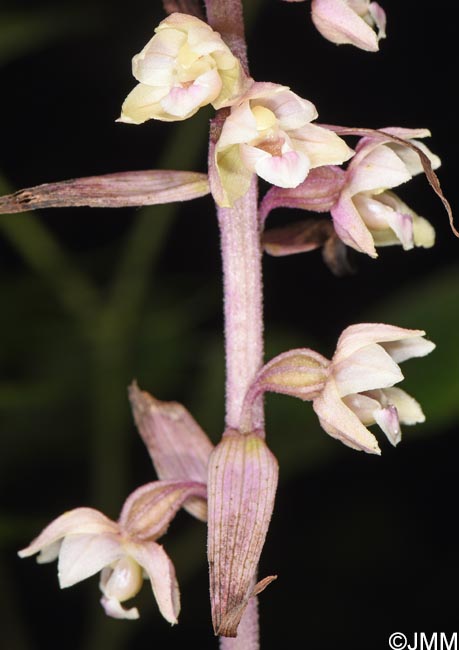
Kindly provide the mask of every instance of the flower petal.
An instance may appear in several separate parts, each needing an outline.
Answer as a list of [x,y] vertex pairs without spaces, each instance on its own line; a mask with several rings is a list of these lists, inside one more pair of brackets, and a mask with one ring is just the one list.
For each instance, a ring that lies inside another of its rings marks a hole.
[[411,358],[423,357],[425,356],[435,349],[436,345],[431,341],[427,340],[422,336],[413,336],[415,337],[395,341],[382,343],[382,347],[389,353],[396,363],[400,363]]
[[143,567],[151,583],[152,589],[160,611],[164,618],[172,624],[177,623],[177,618],[180,611],[180,596],[174,566],[165,552],[162,547],[154,542],[144,542],[140,544],[129,543],[124,545],[126,552],[137,561],[139,565]]
[[332,370],[338,392],[341,396],[368,391],[373,389],[390,387],[402,380],[403,376],[397,364],[385,350],[382,346],[375,344],[369,344],[355,351],[342,361],[337,363],[335,356],[332,362]]
[[59,555],[58,568],[59,583],[61,588],[69,587],[95,574],[121,557],[123,553],[120,543],[119,537],[112,534],[98,535],[67,535],[62,543]]
[[335,230],[339,238],[347,245],[360,252],[367,254],[375,259],[378,255],[375,246],[373,236],[358,211],[348,191],[344,189],[338,202],[330,210],[333,220]]
[[397,387],[393,387],[382,390],[388,403],[392,404],[396,407],[401,424],[412,425],[424,422],[425,420],[425,416],[418,402],[411,396],[403,390]]
[[274,185],[285,188],[294,188],[304,181],[309,171],[309,160],[303,153],[295,151],[289,151],[279,156],[273,156],[255,147],[251,147],[247,145],[241,145],[242,157],[250,170],[254,164],[254,170],[261,178]]
[[179,118],[167,114],[159,102],[169,93],[169,88],[165,86],[157,87],[150,86],[140,82],[128,95],[123,103],[120,118],[116,121],[133,124],[141,124],[148,120],[153,118],[165,121],[173,121]]
[[198,77],[191,85],[182,87],[178,86],[172,87],[170,91],[164,98],[160,100],[160,104],[164,111],[178,119],[184,119],[194,114],[200,107],[212,102],[217,98],[220,93],[222,86],[220,76],[217,70],[213,69]]
[[142,486],[129,495],[124,504],[119,520],[120,529],[130,537],[138,539],[157,539],[165,533],[170,523],[178,511],[190,497],[198,497],[204,501],[206,497],[206,484],[188,481],[168,480],[170,481],[156,481]]
[[311,168],[319,167],[325,165],[338,165],[350,159],[354,154],[353,150],[349,148],[345,141],[332,131],[314,124],[307,124],[302,127],[288,132],[291,140],[291,146],[295,149],[304,153],[309,159]]
[[109,598],[103,595],[100,602],[105,611],[106,614],[112,618],[121,619],[135,620],[139,618],[139,613],[137,608],[133,608],[127,609],[123,608],[119,601],[113,598]]
[[380,191],[384,189],[392,188],[410,180],[412,176],[404,163],[401,159],[389,146],[381,144],[375,147],[370,142],[371,150],[363,156],[364,149],[359,151],[359,158],[354,159],[354,164],[351,169],[350,181],[348,186],[348,190],[352,196],[361,192]]
[[232,145],[247,142],[256,139],[259,135],[255,118],[250,107],[249,102],[245,102],[233,108],[229,116],[225,119],[219,139],[216,145],[217,153]]
[[[372,343],[384,344],[389,343],[395,343],[395,350],[399,350],[400,345],[404,349],[411,344],[407,342],[413,338],[417,340],[425,335],[424,330],[414,330],[402,328],[396,326],[378,323],[362,323],[355,325],[351,325],[344,330],[339,338],[333,360],[334,363],[338,363],[347,358],[356,351]],[[433,348],[431,343],[425,341],[421,345],[420,350],[426,349],[424,354],[428,354]],[[396,354],[392,354],[387,345],[383,345],[395,361],[399,362],[401,351]],[[416,348],[420,341],[414,344]],[[424,343],[430,344],[424,348]],[[406,355],[403,359],[410,358]],[[417,356],[423,356],[422,353]]]
[[424,218],[417,215],[413,215],[413,231],[414,243],[416,247],[430,248],[434,245],[435,241],[435,231],[429,221]]
[[376,410],[374,414],[375,421],[386,435],[391,444],[395,447],[401,440],[401,431],[397,408],[391,405],[384,408]]
[[402,244],[404,250],[409,250],[414,247],[413,232],[413,219],[411,214],[395,210],[398,206],[396,202],[392,200],[392,196],[385,200],[385,192],[373,196],[369,196],[365,194],[359,194],[353,197],[354,205],[371,233],[376,245],[383,245]]
[[42,532],[27,548],[21,550],[18,554],[21,558],[28,557],[56,543],[67,535],[78,534],[100,535],[109,534],[116,534],[118,530],[117,524],[98,511],[90,508],[79,508],[66,512],[49,524]]
[[343,403],[333,380],[329,380],[326,385],[320,396],[313,401],[313,406],[314,410],[318,416],[322,427],[328,434],[354,449],[364,451],[368,453],[381,454],[376,438],[362,423],[355,413]]
[[156,33],[138,54],[135,55],[132,60],[132,75],[140,82],[151,86],[164,85],[172,81],[174,71],[175,63],[181,48],[186,42],[187,38],[185,32],[175,29],[168,29],[156,31]]
[[313,23],[321,34],[328,40],[336,44],[352,44],[364,50],[374,52],[379,51],[378,38],[373,30],[349,5],[345,0],[312,0],[311,7]]
[[302,98],[292,91],[286,89],[282,91],[273,93],[265,97],[260,97],[254,100],[254,104],[263,106],[269,109],[277,116],[280,129],[288,131],[299,128],[316,119],[318,115],[316,108],[313,103]]

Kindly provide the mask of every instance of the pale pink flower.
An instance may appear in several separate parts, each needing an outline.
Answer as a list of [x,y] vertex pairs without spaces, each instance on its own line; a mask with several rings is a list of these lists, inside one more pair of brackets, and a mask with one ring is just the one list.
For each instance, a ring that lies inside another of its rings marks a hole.
[[[390,189],[402,184],[423,171],[419,156],[414,150],[390,140],[385,141],[379,137],[363,137],[356,148],[356,153],[346,171],[346,180],[338,201],[331,209],[336,232],[345,244],[372,257],[377,257],[376,246],[401,245],[405,251],[417,246],[430,247],[434,244],[435,233],[433,228],[427,220],[419,216],[396,195]],[[431,135],[427,129],[384,128],[383,131],[414,144],[427,155],[434,169],[440,165],[440,159],[429,151],[427,147],[414,138],[421,138]]]
[[381,453],[376,439],[366,426],[377,423],[394,446],[401,438],[400,423],[410,425],[424,421],[425,417],[418,402],[404,391],[393,386],[404,379],[398,363],[414,357],[422,357],[428,354],[435,348],[435,344],[424,338],[425,332],[421,330],[411,330],[389,325],[368,323],[351,326],[345,329],[339,338],[335,352],[328,370],[328,376],[319,395],[313,398],[313,407],[325,431],[350,447],[370,453]]
[[167,121],[183,120],[193,115],[203,106],[211,104],[216,108],[227,106],[241,92],[246,80],[239,61],[232,53],[219,34],[206,23],[194,16],[180,13],[173,13],[163,20],[155,30],[155,34],[140,53],[133,57],[132,68],[134,77],[140,82],[131,92],[123,103],[122,114],[118,121],[139,124],[151,119]]
[[240,100],[232,106],[230,115],[226,119],[215,147],[215,160],[218,179],[211,175],[214,196],[222,206],[232,205],[235,200],[246,193],[253,173],[274,185],[285,188],[294,188],[304,181],[311,169],[324,165],[339,164],[349,159],[353,152],[342,139],[330,130],[310,123],[318,117],[315,105],[293,93],[288,87],[270,83],[255,82]]
[[313,403],[313,407],[325,431],[352,448],[372,453],[381,453],[376,439],[367,427],[377,423],[394,446],[401,440],[400,424],[412,425],[425,420],[421,407],[412,397],[395,385],[404,379],[398,363],[414,357],[423,357],[436,348],[434,344],[424,338],[425,331],[405,329],[390,325],[367,323],[351,326],[345,329],[339,338],[334,356],[330,361],[313,350],[305,348],[290,350],[279,355],[267,363],[260,371],[248,391],[244,406],[244,421],[250,422],[252,406],[259,395],[267,391],[287,394]]
[[335,44],[352,44],[364,50],[374,52],[379,50],[379,40],[385,38],[386,16],[380,5],[369,0],[312,0],[311,7],[311,15],[315,26],[324,37]]
[[65,513],[50,523],[30,545],[18,553],[22,559],[38,552],[37,562],[44,563],[58,559],[58,575],[61,588],[69,587],[101,571],[99,586],[103,594],[101,603],[107,615],[117,618],[137,619],[139,615],[137,608],[125,609],[121,604],[135,596],[141,588],[144,578],[148,578],[161,613],[168,622],[175,624],[180,608],[179,591],[173,564],[156,540],[165,533],[169,524],[181,506],[190,498],[206,498],[205,484],[180,481],[158,481],[143,486],[135,491],[127,498],[117,522],[112,521],[100,512],[90,508],[78,508]]

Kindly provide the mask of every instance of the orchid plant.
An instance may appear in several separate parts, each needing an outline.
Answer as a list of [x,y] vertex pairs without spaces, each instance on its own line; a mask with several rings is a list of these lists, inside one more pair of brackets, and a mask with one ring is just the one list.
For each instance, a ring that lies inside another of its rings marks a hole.
[[[132,619],[139,617],[137,608],[123,605],[137,594],[147,578],[161,613],[170,624],[178,623],[180,594],[173,564],[158,542],[181,507],[207,526],[211,611],[214,630],[222,649],[255,650],[259,647],[258,596],[277,576],[258,576],[258,565],[273,513],[278,477],[278,463],[265,438],[264,393],[275,392],[310,401],[324,431],[353,449],[380,455],[379,445],[369,427],[377,424],[393,446],[401,442],[401,425],[413,425],[425,420],[421,405],[397,385],[404,379],[399,364],[411,358],[427,356],[435,347],[422,329],[407,329],[377,322],[350,325],[341,333],[331,360],[310,348],[289,349],[265,363],[263,351],[262,254],[285,255],[322,248],[324,261],[337,276],[346,272],[348,247],[376,259],[378,246],[398,245],[405,251],[417,247],[432,248],[436,236],[432,225],[399,198],[392,190],[423,171],[446,207],[453,228],[451,211],[434,172],[441,162],[421,140],[431,135],[427,129],[388,127],[375,130],[317,123],[318,111],[312,102],[273,80],[257,81],[249,73],[241,0],[205,0],[205,17],[197,1],[164,2],[167,14],[141,52],[133,57],[133,74],[138,83],[125,99],[118,122],[137,126],[151,119],[171,122],[189,118],[209,103],[217,111],[210,124],[207,173],[164,170],[126,172],[42,185],[1,198],[0,211],[10,213],[45,207],[78,206],[111,207],[150,205],[191,200],[210,193],[215,201],[220,234],[223,273],[226,376],[226,414],[221,440],[215,446],[183,404],[160,401],[134,383],[128,389],[135,424],[154,465],[158,479],[138,488],[126,499],[117,522],[87,506],[68,511],[49,524],[19,555],[24,558],[38,553],[38,563],[57,561],[60,587],[68,587],[100,572],[101,605],[109,617]],[[335,44],[350,44],[374,53],[385,36],[386,16],[381,6],[368,0],[311,0],[312,21],[322,35]],[[280,207],[300,208],[316,216],[278,228],[265,228],[269,212]],[[272,186],[258,201],[258,177]],[[353,147],[344,138],[360,138]]]

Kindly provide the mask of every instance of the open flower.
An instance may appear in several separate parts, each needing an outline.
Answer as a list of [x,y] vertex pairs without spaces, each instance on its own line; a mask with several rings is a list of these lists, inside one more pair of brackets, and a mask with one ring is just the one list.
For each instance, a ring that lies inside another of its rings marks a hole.
[[211,104],[216,108],[227,106],[241,91],[246,79],[239,62],[217,32],[204,22],[193,16],[180,13],[173,13],[160,23],[155,30],[155,34],[140,53],[133,57],[132,67],[134,77],[140,82],[131,92],[123,103],[121,116],[118,121],[139,124],[151,119],[167,121],[183,120],[195,114],[200,107]]
[[352,44],[364,50],[374,52],[379,50],[379,39],[385,38],[386,16],[384,10],[375,2],[368,0],[312,0],[311,7],[311,14],[313,22],[320,33],[328,40],[336,44]]
[[[427,220],[419,216],[395,194],[389,190],[409,180],[415,175],[421,173],[423,169],[420,159],[416,152],[400,143],[379,138],[363,137],[356,148],[356,153],[346,171],[347,178],[339,199],[331,210],[336,232],[345,244],[372,257],[377,257],[376,246],[401,245],[405,251],[417,246],[431,247],[435,239],[434,229]],[[433,170],[440,165],[440,159],[429,151],[417,138],[429,136],[430,132],[425,129],[412,129],[388,128],[383,131],[414,144],[429,157]]]
[[325,431],[352,448],[372,453],[381,453],[376,439],[367,427],[377,423],[394,446],[401,440],[400,424],[412,425],[425,420],[421,407],[411,396],[394,385],[404,380],[398,364],[412,357],[423,357],[436,348],[434,344],[424,338],[425,331],[404,329],[392,325],[365,323],[347,327],[340,336],[335,353],[331,361],[314,351],[306,348],[290,350],[279,355],[267,363],[259,372],[247,394],[244,406],[244,417],[246,422],[251,422],[251,412],[255,399],[265,391],[287,394],[313,403],[313,407]]
[[[331,131],[310,123],[318,116],[315,106],[310,102],[301,98],[286,87],[272,83],[256,82],[250,88],[231,109],[231,113],[225,121],[215,148],[215,157],[220,191],[214,192],[219,203],[224,206],[230,206],[238,198],[247,192],[253,172],[273,185],[285,188],[294,188],[304,181],[311,169],[324,165],[339,164],[349,159],[354,153],[341,138]],[[211,177],[211,181],[215,187],[216,179]]]
[[425,332],[421,330],[411,330],[389,325],[368,323],[351,326],[345,329],[338,340],[337,347],[329,368],[328,377],[319,395],[313,399],[313,407],[325,431],[349,446],[370,453],[380,453],[378,442],[366,427],[377,422],[392,444],[396,445],[401,439],[400,423],[411,425],[425,420],[421,407],[409,394],[393,386],[403,379],[398,363],[414,357],[422,357],[428,354],[435,348],[434,344],[424,338]]
[[139,617],[137,608],[126,609],[120,604],[136,595],[142,586],[144,577],[148,578],[162,615],[171,624],[176,623],[180,607],[179,591],[173,565],[164,550],[156,541],[165,531],[182,504],[192,497],[206,498],[205,484],[180,481],[158,481],[140,487],[129,496],[124,505],[118,521],[114,522],[98,511],[90,508],[78,508],[65,513],[50,523],[30,545],[18,553],[22,559],[38,552],[37,562],[42,563],[50,562],[58,558],[58,575],[61,588],[69,587],[101,571],[99,586],[103,594],[101,603],[106,613],[115,618],[135,619]]

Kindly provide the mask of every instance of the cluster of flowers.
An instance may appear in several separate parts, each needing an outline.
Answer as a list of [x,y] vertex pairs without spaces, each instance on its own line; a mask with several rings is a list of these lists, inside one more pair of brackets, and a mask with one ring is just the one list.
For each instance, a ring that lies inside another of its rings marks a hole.
[[[38,561],[47,562],[58,558],[60,586],[65,588],[101,571],[102,606],[111,617],[138,618],[138,610],[121,606],[138,592],[145,577],[149,579],[162,615],[175,624],[179,610],[179,594],[173,565],[157,541],[182,506],[199,519],[209,521],[209,558],[213,619],[216,633],[233,637],[247,602],[274,578],[269,577],[254,585],[256,569],[273,508],[278,466],[251,414],[258,400],[267,390],[310,400],[324,430],[350,447],[370,453],[380,453],[379,445],[367,427],[376,423],[395,446],[401,439],[401,424],[413,425],[425,419],[419,403],[395,385],[404,379],[398,364],[410,358],[426,356],[436,346],[424,338],[425,332],[376,323],[349,326],[340,337],[331,360],[310,349],[289,350],[268,362],[258,373],[245,396],[241,431],[228,429],[216,449],[186,409],[179,404],[160,402],[134,385],[129,390],[136,424],[151,456],[159,480],[141,487],[129,496],[116,523],[91,508],[77,508],[56,519],[19,556],[24,557],[39,553]],[[311,211],[331,213],[335,234],[346,245],[376,258],[376,247],[397,244],[407,250],[417,246],[431,247],[434,242],[434,229],[391,191],[423,170],[420,153],[436,168],[441,162],[418,139],[430,135],[426,129],[387,128],[367,133],[352,151],[342,138],[343,128],[311,124],[318,117],[314,105],[283,86],[251,79],[218,33],[197,17],[174,12],[161,23],[145,48],[133,60],[133,73],[139,83],[126,98],[119,121],[137,124],[153,119],[168,121],[187,119],[207,103],[221,110],[222,120],[211,147],[208,182],[203,191],[202,178],[196,196],[211,191],[219,207],[230,207],[248,191],[253,173],[272,184],[260,207],[260,223],[277,206],[302,207]],[[334,43],[350,43],[375,52],[386,28],[384,11],[369,0],[311,0],[312,19],[321,33]],[[277,240],[277,253],[298,252],[298,233],[288,229]],[[242,510],[245,522],[236,537],[234,531]],[[302,234],[303,250],[312,249],[307,232]],[[346,170],[338,166],[350,160]],[[224,522],[233,521],[232,531]]]
[[[277,187],[295,190],[283,193],[283,206],[297,206],[299,196],[308,197],[308,209],[317,211],[330,210],[336,232],[345,244],[376,258],[375,246],[401,244],[405,250],[416,246],[431,247],[434,241],[434,229],[390,190],[423,171],[418,153],[403,144],[415,145],[428,156],[434,169],[441,161],[417,140],[430,135],[427,129],[387,128],[361,139],[354,152],[335,131],[338,127],[325,128],[312,123],[318,116],[315,106],[284,86],[267,82],[257,82],[246,75],[240,63],[219,35],[200,19],[190,15],[175,13],[163,20],[144,49],[133,58],[133,73],[139,83],[125,100],[119,122],[139,124],[151,119],[170,121],[188,119],[204,105],[211,104],[215,109],[228,108],[229,112],[214,143],[214,155],[209,166],[209,181],[213,196],[220,206],[229,206],[246,193],[253,173]],[[378,23],[381,37],[385,16],[378,5],[362,0],[346,3],[341,0],[316,0],[312,5],[312,19],[326,37],[337,43],[351,42],[362,47],[363,34],[367,34],[374,47],[367,43],[365,49],[377,49],[377,37],[370,25]],[[312,169],[333,167],[333,184],[328,176],[320,183],[317,175],[312,177],[315,202],[311,201],[311,184],[307,181]],[[353,158],[345,171],[335,167]]]
[[[257,589],[252,582],[270,518],[277,484],[277,462],[257,432],[244,435],[242,447],[236,432],[226,431],[222,443],[216,448],[187,410],[179,403],[161,402],[134,385],[130,386],[130,398],[137,427],[147,447],[160,480],[140,487],[127,498],[117,523],[91,508],[77,508],[58,517],[26,548],[18,553],[23,558],[39,552],[38,561],[44,563],[59,559],[58,568],[60,587],[68,587],[101,571],[100,588],[103,594],[101,602],[107,614],[117,618],[138,618],[137,608],[124,609],[120,604],[138,594],[144,578],[149,579],[161,613],[171,623],[176,623],[179,610],[179,592],[172,563],[156,540],[166,532],[168,525],[182,505],[199,520],[207,520],[206,485],[214,484],[211,474],[221,465],[225,466],[225,480],[221,479],[213,495],[213,530],[209,531],[209,554],[212,567],[221,549],[213,546],[218,519],[214,514],[239,505],[242,494],[244,516],[252,521],[239,532],[237,554],[234,549],[227,561],[237,558],[228,571],[213,576],[215,581],[226,581],[228,589],[241,592],[243,602],[266,586],[268,579]],[[311,349],[290,350],[271,360],[260,371],[247,394],[244,410],[249,421],[251,408],[259,395],[267,391],[283,393],[311,401],[324,430],[350,447],[370,453],[380,454],[377,440],[367,427],[376,422],[394,446],[401,440],[400,423],[410,425],[425,421],[422,409],[415,399],[395,385],[404,378],[397,363],[429,354],[436,346],[424,338],[425,332],[381,324],[361,324],[348,327],[341,335],[333,358],[329,360]],[[214,618],[217,622],[216,631],[225,632],[223,613],[225,603],[214,602]],[[250,484],[250,490],[243,489],[237,480],[241,474]],[[234,576],[239,567],[244,567],[244,575]],[[220,529],[218,538],[225,538]]]

